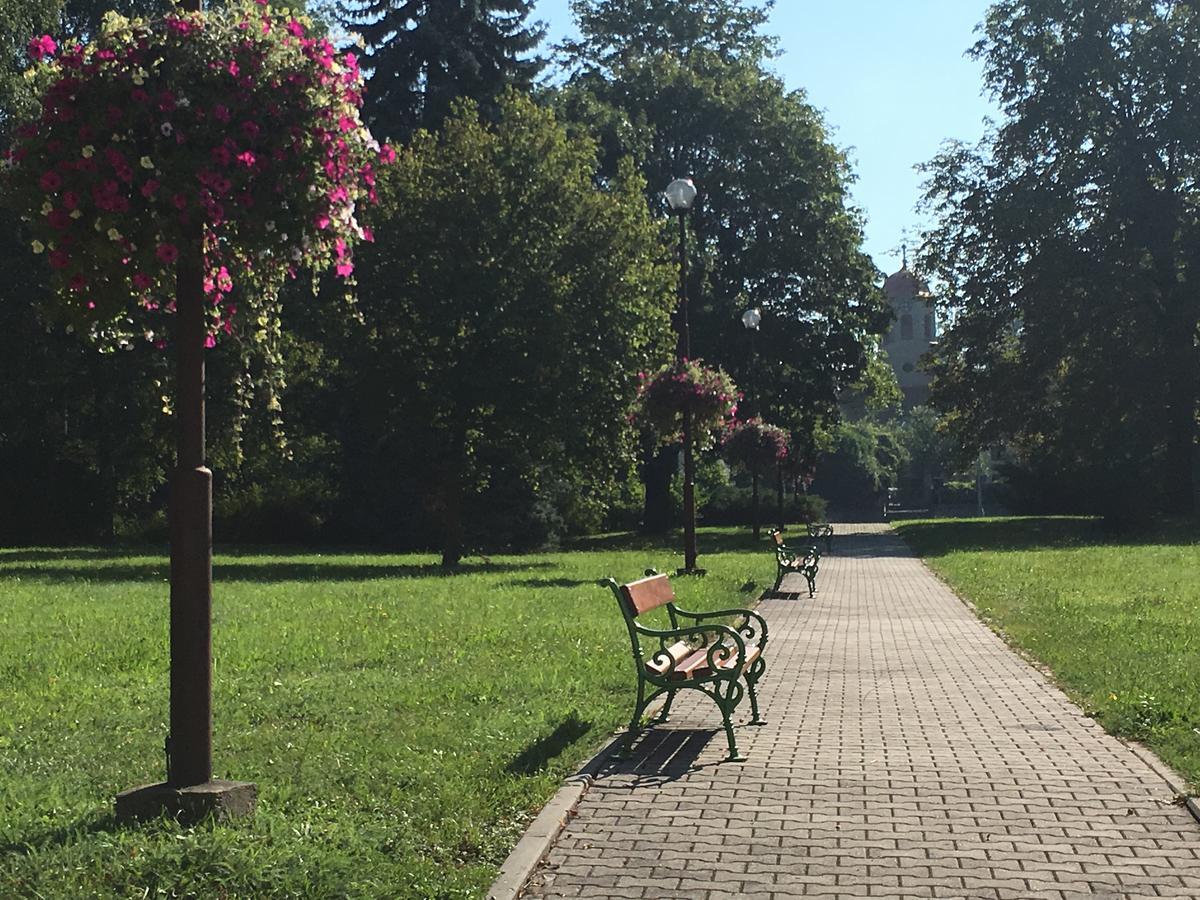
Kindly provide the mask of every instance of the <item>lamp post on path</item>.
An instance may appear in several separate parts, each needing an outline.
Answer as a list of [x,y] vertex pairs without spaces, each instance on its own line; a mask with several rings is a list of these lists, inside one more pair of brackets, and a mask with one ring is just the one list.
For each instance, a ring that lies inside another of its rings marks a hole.
[[[693,204],[698,192],[690,178],[674,179],[666,188],[665,195],[669,206],[678,217],[679,227],[679,258],[680,262],[677,357],[686,360],[690,358],[690,331],[688,315],[686,225],[686,216]],[[692,435],[692,412],[686,407],[683,411],[683,446],[684,468],[683,500],[684,506],[684,566],[679,574],[701,574],[697,562],[695,491],[695,470]]]

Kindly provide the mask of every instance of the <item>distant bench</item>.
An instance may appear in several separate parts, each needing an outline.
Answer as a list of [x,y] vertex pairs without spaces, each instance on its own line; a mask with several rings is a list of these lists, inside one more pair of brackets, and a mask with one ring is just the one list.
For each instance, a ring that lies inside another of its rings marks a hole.
[[786,575],[794,573],[802,574],[806,578],[811,598],[815,594],[816,582],[821,554],[816,544],[806,545],[799,549],[792,549],[784,541],[782,533],[778,528],[770,531],[773,539],[777,566],[777,574],[774,591],[778,592]]
[[809,537],[815,540],[822,539],[825,541],[826,553],[832,553],[832,539],[834,532],[832,524],[826,523],[808,523],[807,528]]
[[[614,593],[628,629],[637,678],[637,698],[625,746],[627,752],[641,726],[642,715],[653,700],[665,693],[668,699],[657,722],[666,722],[676,693],[682,689],[697,689],[712,699],[721,712],[728,745],[727,761],[744,761],[738,750],[730,716],[747,693],[751,704],[751,725],[761,725],[755,686],[766,670],[763,655],[767,642],[767,624],[760,614],[744,609],[730,609],[711,612],[692,612],[676,607],[674,592],[667,575],[651,574],[644,578],[621,586],[611,578],[604,580]],[[637,622],[637,616],[665,606],[670,624],[669,629],[652,629]],[[649,647],[644,652],[641,639],[648,639]],[[719,621],[732,619],[732,625]]]

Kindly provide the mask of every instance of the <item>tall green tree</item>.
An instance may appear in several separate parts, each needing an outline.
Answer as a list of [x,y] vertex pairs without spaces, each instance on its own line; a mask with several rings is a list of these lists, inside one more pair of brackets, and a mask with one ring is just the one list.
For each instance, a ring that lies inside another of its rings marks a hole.
[[945,301],[953,313],[934,367],[933,398],[965,443],[1010,442],[1018,455],[1062,476],[1090,482],[1090,491],[1152,477],[1167,508],[1182,512],[1193,509],[1200,300],[1200,17],[1190,4],[1137,0],[1005,0],[989,9],[982,37],[971,53],[984,63],[985,84],[1001,107],[1002,119],[977,147],[951,145],[928,165],[927,202],[938,223],[927,235],[923,265],[945,285]]
[[373,255],[363,257],[363,345],[370,349],[347,414],[372,441],[373,454],[350,465],[381,473],[380,483],[403,482],[393,516],[418,515],[436,534],[446,565],[455,565],[491,507],[513,503],[512,491],[522,490],[543,501],[563,483],[578,500],[600,502],[629,469],[629,415],[640,370],[662,359],[670,343],[671,267],[663,258],[660,226],[648,215],[640,177],[628,165],[598,188],[595,144],[569,136],[553,115],[512,91],[501,99],[498,121],[489,126],[471,104],[460,104],[439,135],[420,131],[382,182],[385,207],[393,210]]
[[446,117],[455,98],[471,98],[487,111],[494,111],[497,98],[508,86],[528,90],[545,62],[531,55],[546,33],[544,25],[527,21],[535,0],[340,0],[337,6],[344,26],[364,40],[368,55],[365,66],[372,71],[366,111],[378,136],[406,137],[418,128],[436,129]]
[[[846,156],[831,143],[822,119],[800,91],[789,91],[767,68],[775,42],[761,31],[770,5],[734,0],[651,0],[573,0],[582,38],[563,47],[571,73],[559,101],[568,116],[600,134],[609,169],[624,155],[634,155],[647,181],[651,206],[660,210],[659,192],[675,177],[693,176],[700,193],[688,223],[694,238],[690,287],[693,354],[723,366],[747,392],[753,412],[790,429],[810,431],[817,423],[837,417],[837,393],[858,380],[867,366],[875,334],[884,330],[888,314],[876,282],[878,273],[862,247],[862,217],[847,195],[853,176]],[[753,344],[738,320],[749,305],[761,308],[764,320]],[[666,525],[662,511],[646,506],[647,526]]]

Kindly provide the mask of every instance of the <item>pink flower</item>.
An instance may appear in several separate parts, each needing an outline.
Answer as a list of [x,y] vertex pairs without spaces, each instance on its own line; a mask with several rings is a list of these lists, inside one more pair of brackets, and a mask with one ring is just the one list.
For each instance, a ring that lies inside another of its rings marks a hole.
[[256,163],[256,157],[251,151],[245,151],[237,155],[237,161],[248,168],[253,168]]
[[219,121],[228,123],[231,117],[228,108],[221,104],[215,104],[212,111],[214,117]]
[[154,283],[152,278],[146,274],[141,272],[137,272],[132,277],[132,283],[135,288],[139,290],[145,290],[151,287]]
[[46,56],[51,55],[57,50],[57,43],[48,35],[44,35],[40,37],[31,39],[27,45],[27,51],[32,58],[38,61],[42,61]]
[[213,349],[216,345],[216,341],[214,336],[210,334],[206,336],[205,343],[205,347],[208,349]]
[[386,164],[390,164],[395,162],[397,158],[396,150],[390,145],[386,144],[381,147],[379,153],[379,157],[382,162]]
[[178,248],[174,244],[168,243],[158,244],[156,252],[157,258],[162,262],[169,265],[174,263],[177,259],[179,254]]
[[[77,292],[83,290],[87,284],[86,280],[82,274],[77,274],[72,277],[68,283],[70,290]],[[89,308],[93,308],[90,305]]]
[[242,123],[242,130],[248,139],[253,140],[259,136],[261,130],[259,125],[252,121],[247,120]]
[[314,223],[318,229],[326,229],[330,223],[330,219],[328,215],[320,214],[314,217]]
[[188,35],[193,29],[191,22],[175,18],[169,17],[165,20],[168,28],[176,33],[180,35]]
[[62,177],[56,172],[52,170],[48,170],[43,174],[39,180],[39,184],[44,191],[49,192],[55,191],[62,186]]
[[182,210],[186,208],[188,204],[187,196],[181,193],[176,193],[172,198],[172,203],[178,210]]
[[347,277],[351,275],[354,269],[353,263],[348,262],[341,262],[336,267],[336,274],[341,277]]
[[362,229],[362,236],[363,240],[369,243],[372,243],[376,240],[372,229],[368,226],[364,226]]
[[66,250],[62,248],[56,248],[50,252],[48,256],[49,264],[56,269],[64,269],[68,267],[70,263],[70,257]]
[[286,26],[287,31],[293,36],[301,39],[305,33],[303,26],[295,19],[290,19]]
[[62,231],[68,228],[70,224],[70,217],[67,211],[63,209],[55,209],[48,214],[47,219],[52,228]]
[[240,69],[236,61],[232,60],[227,64],[227,70],[230,75],[235,77],[240,73]]
[[79,198],[78,194],[72,191],[66,191],[63,195],[62,201],[64,208],[70,211],[78,208],[79,204]]
[[148,179],[141,187],[141,194],[148,199],[154,195],[160,186],[160,182],[154,179]]

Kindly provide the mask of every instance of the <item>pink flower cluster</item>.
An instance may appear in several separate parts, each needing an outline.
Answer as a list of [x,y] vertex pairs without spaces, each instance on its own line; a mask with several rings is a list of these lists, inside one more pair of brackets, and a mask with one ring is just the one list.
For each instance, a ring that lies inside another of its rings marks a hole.
[[708,368],[699,361],[683,359],[666,366],[653,375],[639,372],[639,411],[642,418],[667,442],[675,440],[681,427],[682,413],[685,409],[691,412],[695,432],[711,432],[721,430],[728,421],[736,417],[737,403],[740,397],[733,382],[723,370]]
[[19,200],[39,253],[45,251],[69,313],[96,333],[131,331],[160,334],[153,320],[171,312],[176,260],[191,246],[202,253],[212,332],[230,332],[238,303],[270,311],[281,283],[304,267],[333,270],[344,279],[353,276],[353,246],[374,237],[358,218],[376,199],[377,166],[395,160],[395,150],[375,142],[360,120],[364,80],[354,53],[338,54],[327,39],[309,36],[305,21],[254,0],[237,0],[209,13],[173,13],[156,22],[108,22],[92,44],[61,47],[47,35],[26,46],[42,85],[40,115],[18,127],[0,184]]
[[722,449],[727,458],[750,469],[772,465],[786,461],[789,451],[789,436],[786,430],[763,422],[758,416],[746,420],[734,421],[729,424],[722,441]]

